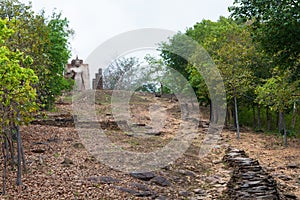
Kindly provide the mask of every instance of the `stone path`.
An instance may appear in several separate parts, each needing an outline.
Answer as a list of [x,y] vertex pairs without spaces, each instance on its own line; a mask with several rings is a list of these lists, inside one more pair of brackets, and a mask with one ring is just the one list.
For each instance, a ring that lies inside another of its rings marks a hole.
[[269,175],[259,164],[259,162],[248,157],[244,151],[232,148],[228,148],[227,152],[223,159],[229,166],[234,168],[233,174],[230,180],[227,185],[227,194],[230,199],[241,199],[245,200],[249,199],[272,199],[274,200],[281,199],[278,191],[276,183],[272,176]]

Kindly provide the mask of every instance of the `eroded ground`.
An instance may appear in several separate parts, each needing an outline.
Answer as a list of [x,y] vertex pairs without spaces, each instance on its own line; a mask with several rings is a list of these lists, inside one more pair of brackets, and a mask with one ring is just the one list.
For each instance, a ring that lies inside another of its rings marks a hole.
[[[260,164],[274,177],[283,193],[292,193],[300,197],[300,141],[296,139],[290,139],[288,149],[282,146],[282,138],[276,137],[272,135],[258,134],[246,129],[243,130],[241,140],[236,140],[234,132],[227,130],[222,131],[220,140],[212,146],[210,153],[204,157],[199,158],[199,152],[203,139],[206,135],[207,129],[207,110],[203,108],[200,113],[201,125],[195,130],[197,134],[189,148],[179,159],[167,166],[148,175],[154,177],[141,177],[137,178],[127,173],[115,170],[99,161],[86,150],[75,127],[63,127],[44,125],[31,125],[27,127],[22,127],[22,132],[28,172],[23,175],[23,186],[15,186],[15,171],[10,171],[7,187],[7,194],[0,198],[7,199],[224,199],[224,193],[232,171],[222,160],[225,150],[230,146],[245,150],[249,157],[259,160]],[[179,103],[173,98],[157,98],[150,95],[138,94],[131,99],[130,114],[130,122],[126,130],[120,130],[116,125],[110,104],[110,92],[106,91],[96,94],[96,107],[99,121],[107,137],[117,146],[129,151],[149,153],[160,149],[173,140],[180,127],[182,114]],[[63,105],[58,105],[56,110],[58,114],[71,112],[72,108],[70,99],[65,98]]]

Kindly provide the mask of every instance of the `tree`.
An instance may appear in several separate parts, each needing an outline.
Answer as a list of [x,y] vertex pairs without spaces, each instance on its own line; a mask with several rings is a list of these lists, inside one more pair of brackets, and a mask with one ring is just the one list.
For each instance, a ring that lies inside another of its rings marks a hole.
[[[185,34],[184,34],[180,32],[170,38],[168,42],[162,42],[160,45],[158,50],[161,52],[160,56],[162,57],[163,65],[167,66],[177,71],[183,75],[184,77],[188,79],[189,75],[189,74],[186,68],[188,63],[188,61],[184,58],[183,54],[190,55],[193,53],[191,52],[187,46],[186,41]],[[180,52],[182,54],[180,55],[176,54],[176,52]],[[189,48],[192,50],[193,52],[193,48]]]
[[124,58],[126,57],[122,57],[115,60],[104,70],[103,77],[103,85],[105,89],[109,89],[112,90],[116,88],[119,81],[122,85],[121,88],[126,89],[126,87],[131,85],[135,80],[135,75],[138,75],[133,73],[135,71],[135,67],[137,67],[140,65],[138,59],[134,57]]
[[38,78],[32,69],[21,67],[19,63],[28,66],[32,63],[32,59],[19,51],[11,51],[5,44],[10,35],[14,32],[6,27],[6,21],[0,20],[0,97],[0,111],[1,115],[0,124],[1,129],[0,130],[1,138],[3,142],[2,149],[4,159],[3,182],[3,193],[5,193],[7,160],[10,159],[13,164],[14,162],[13,139],[13,135],[16,135],[17,140],[18,160],[18,169],[17,184],[21,186],[21,160],[23,160],[23,167],[25,167],[22,142],[19,130],[19,126],[30,121],[32,114],[37,108],[37,104],[35,103],[36,97],[36,91],[31,85],[38,83]]
[[290,83],[290,75],[291,71],[280,71],[279,68],[275,68],[273,73],[275,74],[271,78],[267,79],[264,85],[257,87],[256,91],[257,95],[257,100],[259,104],[269,106],[273,110],[279,112],[279,133],[283,128],[284,136],[284,145],[287,146],[287,135],[285,118],[285,114],[295,102],[298,97],[293,94],[297,93],[298,87],[300,81]]
[[44,90],[48,91],[47,98],[47,107],[51,107],[55,101],[55,97],[59,96],[63,93],[61,92],[66,90],[71,89],[71,83],[64,78],[64,73],[65,67],[71,55],[68,39],[73,33],[73,31],[69,29],[68,20],[62,17],[61,13],[57,14],[53,13],[51,18],[47,25],[49,29],[49,42],[46,47],[49,55],[49,59],[50,63],[49,72]]
[[277,61],[281,63],[281,67],[294,65],[296,61],[299,65],[300,41],[300,2],[297,0],[268,0],[264,1],[260,0],[253,0],[249,1],[245,0],[235,0],[233,6],[228,9],[232,12],[232,16],[236,19],[250,22],[253,29],[253,37],[256,41],[260,42],[265,50],[272,55],[276,55]]
[[[39,78],[40,81],[34,86],[37,90],[38,96],[38,100],[46,109],[50,109],[53,105],[56,96],[60,95],[62,90],[71,87],[64,79],[63,74],[64,67],[70,55],[68,40],[68,37],[73,33],[68,27],[68,22],[66,19],[62,19],[60,14],[53,13],[52,17],[48,20],[43,13],[39,14],[35,14],[32,10],[31,4],[27,5],[21,3],[17,0],[5,0],[1,2],[0,15],[2,19],[8,19],[7,26],[14,30],[14,34],[12,34],[5,44],[7,46],[13,51],[19,50],[32,57],[33,63],[30,67]],[[20,65],[26,67],[21,62]]]
[[[237,24],[232,20],[221,17],[218,22],[209,22],[204,20],[203,22],[196,24],[193,35],[198,35],[202,44],[210,54],[220,70],[225,86],[227,94],[227,98],[231,103],[232,99],[234,103],[235,123],[237,130],[237,137],[240,137],[238,114],[238,104],[237,100],[243,96],[252,86],[251,82],[253,77],[253,74],[249,67],[252,63],[252,59],[256,56],[256,50],[251,41],[250,34],[246,26]],[[202,94],[206,92],[203,88],[203,82],[201,76],[192,73],[190,79],[190,80],[199,82],[198,88]],[[191,34],[193,30],[189,30]],[[203,31],[207,29],[208,32]],[[201,34],[204,37],[200,37]]]
[[255,47],[252,43],[249,32],[247,27],[232,23],[225,28],[223,30],[226,37],[226,43],[223,43],[222,47],[217,51],[218,57],[216,60],[218,66],[221,72],[227,92],[227,96],[229,100],[233,99],[234,105],[235,120],[235,124],[237,129],[237,138],[240,138],[239,122],[238,117],[238,106],[237,99],[243,96],[252,86],[253,74],[249,66],[253,65],[251,60],[257,56]]
[[[283,0],[285,1],[269,0],[265,1],[257,0],[248,1],[244,0],[235,0],[233,6],[229,8],[234,19],[248,23],[251,27],[252,39],[259,44],[273,62],[272,68],[276,67],[279,68],[282,73],[289,73],[289,83],[291,86],[295,84],[297,85],[297,81],[300,77],[300,61],[299,57],[300,47],[300,11],[300,2],[296,0]],[[269,69],[271,71],[269,66],[265,65],[261,70],[257,70],[254,72],[260,72],[264,73],[265,69]],[[298,87],[298,91],[295,91],[294,97],[299,91],[299,85]],[[296,99],[292,106],[295,109]],[[263,77],[266,79],[271,77]]]

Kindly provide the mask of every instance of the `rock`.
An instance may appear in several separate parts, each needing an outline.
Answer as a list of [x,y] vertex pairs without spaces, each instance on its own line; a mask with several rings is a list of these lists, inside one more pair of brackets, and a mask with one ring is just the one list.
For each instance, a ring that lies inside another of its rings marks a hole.
[[72,146],[77,149],[81,149],[85,147],[84,146],[82,143],[76,143]]
[[167,197],[163,196],[160,196],[155,199],[156,200],[167,200]]
[[289,164],[286,166],[291,169],[295,169],[300,168],[299,164],[293,163]]
[[196,188],[198,189],[194,189],[193,192],[196,194],[206,194],[206,191],[200,188]]
[[114,187],[117,189],[121,191],[126,192],[133,195],[137,197],[148,197],[153,196],[153,193],[150,191],[137,191],[132,189],[116,186],[118,187]]
[[155,176],[155,174],[151,172],[134,172],[130,173],[131,176],[138,179],[145,181],[148,181],[154,178]]
[[126,192],[131,194],[134,195],[139,192],[132,189],[121,187],[118,186],[116,187],[115,188],[123,192]]
[[183,174],[181,175],[192,177],[196,177],[197,176],[195,172],[188,170],[179,170],[178,173]]
[[143,192],[138,192],[134,194],[136,197],[148,197],[153,196],[153,193],[149,191],[141,191]]
[[158,177],[154,177],[151,181],[153,183],[160,186],[165,187],[170,186],[171,184],[166,178],[161,176],[156,176]]
[[64,158],[64,161],[60,164],[62,164],[69,167],[70,165],[74,164],[72,160],[68,158]]
[[42,153],[45,153],[47,151],[44,149],[34,149],[30,151],[33,153],[40,153],[38,154]]
[[292,180],[292,178],[286,175],[279,175],[278,178],[284,181],[288,181]]
[[150,191],[150,189],[145,185],[138,183],[132,183],[131,186],[139,190],[146,191]]
[[103,184],[110,184],[119,182],[121,180],[108,176],[101,176],[103,177],[99,177],[99,182]]
[[292,193],[287,193],[283,195],[285,196],[285,197],[289,199],[296,199],[294,200],[298,199],[296,195]]
[[50,138],[46,140],[50,143],[53,142],[53,143],[57,143],[61,140],[58,138]]
[[137,126],[144,127],[147,125],[144,123],[133,123],[132,126],[139,127]]
[[209,183],[214,184],[218,182],[220,178],[218,177],[212,176],[210,176],[206,178],[206,181]]
[[162,132],[161,131],[157,131],[151,130],[153,131],[148,131],[144,134],[154,136],[158,136],[162,135]]
[[130,132],[126,132],[125,134],[127,135],[125,136],[132,137],[134,136],[134,133]]
[[215,160],[211,162],[213,162],[213,164],[220,164],[224,162],[221,160]]
[[179,194],[184,197],[188,197],[189,196],[189,192],[185,191],[180,191]]

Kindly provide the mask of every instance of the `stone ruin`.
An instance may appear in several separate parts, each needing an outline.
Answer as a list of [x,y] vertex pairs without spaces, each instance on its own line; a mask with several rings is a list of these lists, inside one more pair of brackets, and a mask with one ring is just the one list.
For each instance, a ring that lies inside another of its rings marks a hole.
[[79,90],[77,91],[92,89],[90,88],[89,71],[89,65],[83,63],[83,60],[79,59],[78,60],[78,55],[75,60],[74,58],[69,65],[68,63],[66,66],[66,72],[65,76],[68,78],[70,78],[74,79],[75,83],[75,90]]
[[102,90],[103,88],[103,79],[102,70],[100,67],[97,74],[96,72],[96,79],[95,77],[92,81],[92,86],[94,90]]
[[73,59],[70,64],[66,64],[66,70],[65,77],[74,79],[75,83],[75,90],[79,91],[92,89],[97,90],[102,90],[103,88],[103,81],[102,68],[99,68],[98,73],[96,73],[96,77],[92,80],[92,87],[91,89],[90,82],[89,66],[88,64],[84,64],[82,59],[78,59],[78,55],[76,58],[77,59]]

